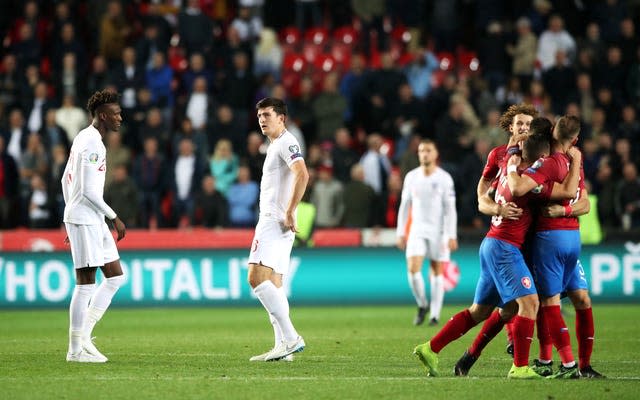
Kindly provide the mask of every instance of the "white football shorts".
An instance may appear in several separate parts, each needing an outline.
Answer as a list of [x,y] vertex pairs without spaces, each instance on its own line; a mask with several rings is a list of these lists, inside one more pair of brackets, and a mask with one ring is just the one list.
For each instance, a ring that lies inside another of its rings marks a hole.
[[273,269],[276,273],[283,274],[287,274],[288,272],[291,252],[295,237],[295,233],[285,227],[280,221],[272,219],[260,218],[256,226],[254,237],[252,243],[248,260],[248,264],[259,264]]
[[450,261],[450,250],[448,246],[448,241],[444,237],[434,238],[416,237],[412,235],[409,235],[407,240],[406,249],[406,256],[407,258],[415,256],[422,256],[426,259],[436,261]]
[[65,226],[70,244],[73,263],[75,269],[87,267],[102,267],[107,263],[120,259],[114,238],[106,223],[106,221],[99,225],[79,225],[65,222]]

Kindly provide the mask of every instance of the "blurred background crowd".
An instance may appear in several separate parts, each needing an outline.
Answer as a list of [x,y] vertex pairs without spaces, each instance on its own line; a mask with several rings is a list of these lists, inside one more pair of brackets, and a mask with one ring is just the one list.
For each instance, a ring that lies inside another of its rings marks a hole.
[[541,115],[551,119],[566,113],[580,117],[585,177],[602,227],[607,231],[640,228],[640,121],[640,52],[638,34],[639,0],[386,0],[109,0],[29,1],[1,0],[0,35],[2,39],[0,77],[0,229],[60,227],[63,202],[59,183],[73,137],[90,122],[84,107],[90,94],[108,87],[122,94],[123,127],[105,138],[108,165],[105,198],[129,228],[186,227],[250,227],[256,223],[260,180],[266,145],[258,129],[253,105],[266,95],[285,99],[289,107],[288,128],[300,141],[312,176],[304,200],[313,206],[316,227],[395,227],[403,176],[418,165],[417,146],[421,138],[434,138],[440,150],[440,163],[455,179],[460,228],[485,229],[489,221],[476,211],[476,185],[490,148],[507,141],[507,134],[498,127],[499,116],[511,103],[533,103]]

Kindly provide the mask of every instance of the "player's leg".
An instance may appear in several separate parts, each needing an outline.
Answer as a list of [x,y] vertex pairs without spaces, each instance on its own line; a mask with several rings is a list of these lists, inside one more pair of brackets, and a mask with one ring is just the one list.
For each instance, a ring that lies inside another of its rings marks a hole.
[[561,313],[560,304],[560,294],[547,298],[541,299],[541,315],[544,320],[544,324],[548,327],[549,334],[560,357],[562,364],[558,371],[550,377],[557,378],[579,378],[578,369],[572,351],[568,329]]
[[444,286],[443,265],[442,261],[431,260],[430,265],[430,283],[431,297],[430,326],[437,325],[439,321],[444,299]]
[[[578,348],[579,366],[582,377],[591,378],[605,378],[605,376],[593,369],[591,365],[591,356],[594,343],[595,331],[593,319],[592,306],[590,297],[585,287],[580,289],[571,290],[567,293],[576,310],[576,332],[578,343]],[[581,266],[578,267],[582,270]]]
[[553,374],[553,363],[552,358],[553,346],[553,342],[547,325],[542,314],[542,308],[540,306],[536,320],[536,332],[539,343],[539,355],[538,359],[534,359],[534,364],[533,368],[540,376],[549,376]]
[[422,271],[426,248],[426,241],[422,238],[417,238],[410,235],[407,241],[406,249],[407,269],[407,274],[408,282],[415,300],[417,304],[418,308],[414,321],[414,325],[422,325],[429,310],[429,303],[426,296],[425,284]]

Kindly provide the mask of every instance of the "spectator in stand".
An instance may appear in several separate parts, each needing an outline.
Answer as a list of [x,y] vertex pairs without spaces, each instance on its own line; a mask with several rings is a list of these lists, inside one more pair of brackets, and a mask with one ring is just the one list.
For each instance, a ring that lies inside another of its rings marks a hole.
[[188,0],[185,8],[178,14],[178,26],[180,38],[188,54],[195,52],[200,52],[204,53],[208,52],[212,45],[212,31],[213,25],[209,17],[203,13],[198,0]]
[[459,38],[459,31],[463,20],[459,16],[460,12],[459,8],[460,4],[458,2],[446,0],[434,0],[429,26],[435,42],[436,47],[436,51],[443,51],[454,52]]
[[75,31],[75,20],[77,20],[77,15],[71,13],[70,6],[70,2],[62,1],[55,4],[54,19],[52,22],[51,37],[56,38],[61,37],[66,24],[71,24]]
[[99,36],[99,54],[105,58],[109,66],[115,66],[120,59],[123,50],[126,45],[126,41],[132,29],[123,12],[120,0],[112,0],[108,2],[106,13],[101,17]]
[[387,193],[387,181],[388,177],[391,172],[391,164],[387,156],[381,152],[383,143],[383,139],[381,135],[377,133],[371,133],[367,139],[367,151],[360,160],[360,164],[364,167],[364,182],[371,186],[376,194],[376,210],[374,214],[375,219],[374,224],[378,226],[383,224],[384,212],[386,206],[385,201]]
[[570,95],[575,92],[576,73],[574,69],[567,60],[566,53],[561,49],[556,52],[555,64],[548,69],[543,74],[543,82],[546,90],[550,97],[551,101],[552,112],[557,115],[562,115],[570,99]]
[[[595,139],[600,143],[599,137],[603,134],[609,135],[610,129],[605,112],[602,108],[596,106],[593,110],[592,115],[590,127],[591,129],[591,137]],[[599,143],[600,147],[602,145]]]
[[634,22],[631,17],[625,17],[620,24],[620,36],[616,41],[622,53],[622,63],[627,70],[634,62],[636,58],[636,53],[640,42],[636,35],[636,30]]
[[193,90],[195,81],[198,78],[204,78],[206,91],[213,87],[214,79],[212,71],[207,67],[205,58],[202,53],[196,52],[189,57],[189,67],[182,75],[182,81],[184,90],[189,93]]
[[596,180],[596,176],[602,156],[598,151],[598,143],[592,138],[588,137],[583,140],[582,147],[582,160],[583,164],[584,174],[585,181],[589,181],[593,184]]
[[[49,22],[46,17],[41,15],[38,3],[36,0],[29,0],[24,3],[24,10],[22,16],[13,21],[13,26],[8,35],[8,42],[12,44],[16,42],[20,39],[21,30],[23,26],[28,26],[31,30],[33,32],[34,40],[43,45],[47,44],[47,40],[50,33]],[[7,8],[7,13],[10,13]]]
[[70,148],[70,143],[66,131],[56,123],[56,114],[57,110],[52,108],[47,111],[45,118],[45,124],[41,129],[39,133],[42,139],[43,144],[47,152],[50,153],[53,148],[58,145],[61,145],[68,149]]
[[76,36],[76,30],[72,22],[67,22],[62,25],[58,36],[52,36],[60,39],[55,41],[54,46],[52,60],[52,66],[53,70],[61,70],[64,56],[69,53],[73,54],[75,58],[77,70],[82,77],[87,69],[88,64],[86,48],[82,42]]
[[76,134],[84,127],[87,125],[87,113],[82,108],[75,106],[75,98],[70,95],[65,95],[62,102],[62,106],[56,110],[55,116],[56,120],[56,124],[60,126],[66,133],[69,144],[74,139]]
[[408,83],[404,83],[399,86],[397,95],[398,101],[391,104],[393,125],[389,132],[395,141],[395,153],[393,157],[393,161],[398,161],[407,148],[412,134],[422,131],[424,128],[422,125],[422,117],[424,105],[419,99],[414,96],[411,87]]
[[260,36],[263,26],[261,18],[256,15],[252,15],[251,9],[248,7],[240,5],[236,18],[231,22],[231,26],[237,30],[241,41],[253,44],[257,42]]
[[390,175],[388,181],[388,190],[389,192],[386,200],[385,221],[385,227],[394,228],[397,226],[397,217],[401,200],[402,184],[402,180],[399,173],[394,170]]
[[14,54],[8,53],[3,56],[2,65],[0,69],[0,103],[4,104],[6,108],[9,108],[17,106],[20,100],[20,86],[19,82],[21,78],[17,66],[17,61]]
[[199,132],[207,132],[207,125],[213,117],[214,113],[215,103],[214,97],[210,95],[209,96],[206,77],[200,76],[195,79],[187,100],[185,113],[187,118],[189,118],[195,130]]
[[573,95],[572,100],[577,103],[580,109],[580,114],[585,121],[591,121],[593,112],[595,105],[595,98],[592,89],[591,77],[588,73],[580,72],[576,78],[576,91]]
[[168,42],[162,39],[162,37],[159,33],[159,28],[157,24],[153,23],[147,23],[144,30],[143,36],[138,39],[135,44],[136,58],[136,62],[139,68],[146,70],[153,66],[154,55],[158,52],[166,54],[168,47]]
[[504,130],[500,128],[499,123],[501,114],[499,110],[494,108],[489,111],[486,115],[486,119],[485,123],[473,132],[474,141],[483,140],[489,144],[489,148],[494,148],[504,143]]
[[111,206],[121,220],[125,223],[127,227],[133,228],[138,227],[138,217],[140,213],[139,205],[140,203],[138,189],[133,179],[129,176],[127,166],[123,164],[114,166],[112,175],[113,179],[105,188],[104,197],[105,201]]
[[600,35],[600,28],[598,24],[594,22],[591,22],[587,24],[585,31],[585,36],[579,40],[578,44],[579,52],[586,50],[595,60],[602,60],[605,56],[606,45],[602,39]]
[[332,148],[331,153],[331,158],[333,169],[333,174],[336,179],[345,184],[351,179],[351,169],[353,165],[357,164],[359,160],[359,156],[351,147],[351,134],[347,128],[341,127],[335,131],[335,144]]
[[598,87],[608,86],[611,89],[613,98],[616,103],[622,103],[626,97],[626,91],[625,85],[627,77],[627,67],[623,64],[622,55],[619,47],[615,45],[611,45],[606,52],[606,63],[600,63],[596,69],[595,84]]
[[595,2],[591,8],[592,18],[597,22],[601,29],[603,41],[610,42],[618,39],[620,32],[620,23],[628,12],[626,2],[615,0],[608,0],[603,2]]
[[364,106],[363,91],[362,87],[365,82],[366,74],[366,63],[362,54],[356,53],[351,56],[349,70],[344,73],[341,79],[339,89],[341,94],[347,101],[347,109],[345,112],[345,121],[349,126],[353,126],[354,120],[360,120],[365,110]]
[[126,139],[128,143],[134,143],[130,146],[136,153],[140,148],[138,143],[145,138],[140,137],[142,128],[145,123],[148,113],[154,107],[150,90],[145,86],[144,86],[138,90],[136,94],[136,105],[132,115],[131,121],[127,121],[128,131],[129,133],[125,139]]
[[439,67],[439,63],[435,55],[430,50],[420,46],[414,53],[412,62],[405,67],[405,74],[408,82],[414,94],[418,99],[423,100],[428,96],[432,88],[433,73],[437,71]]
[[115,168],[120,165],[124,165],[127,169],[131,165],[132,157],[132,150],[122,144],[122,133],[119,131],[115,131],[109,133],[105,139],[106,143],[106,148],[108,156],[106,162],[106,167],[105,188],[112,181],[115,172]]
[[208,168],[205,161],[200,158],[195,151],[193,142],[189,139],[183,139],[179,145],[179,153],[174,161],[172,170],[173,178],[171,182],[172,188],[174,195],[174,210],[173,214],[179,228],[185,228],[193,224],[195,195],[200,191],[202,179],[207,172],[208,174]]
[[246,131],[247,133],[246,121],[237,115],[236,116],[236,111],[226,104],[221,104],[218,108],[212,121],[208,136],[209,140],[209,148],[215,148],[216,143],[221,139],[226,139],[231,141],[233,148],[243,148],[246,144]]
[[108,66],[105,58],[101,55],[98,55],[93,58],[91,71],[88,77],[86,84],[87,89],[87,93],[93,93],[96,91],[100,91],[107,87],[111,83],[108,70]]
[[153,64],[151,68],[147,69],[146,76],[146,86],[150,89],[152,96],[152,100],[155,105],[163,109],[163,114],[167,116],[167,120],[170,120],[171,111],[170,110],[174,103],[174,94],[172,89],[173,71],[168,64],[167,66],[165,54],[160,52],[156,52],[153,57]]
[[619,219],[623,230],[627,231],[631,229],[635,229],[640,228],[640,179],[637,172],[637,165],[630,161],[626,161],[623,165],[622,170],[622,179],[618,182],[615,198],[616,213]]
[[258,77],[268,74],[279,80],[283,59],[283,52],[281,46],[279,45],[276,32],[269,28],[260,30],[259,41],[255,47],[254,54],[253,74]]
[[386,9],[385,0],[351,0],[351,5],[354,15],[360,20],[360,27],[361,49],[367,56],[371,54],[372,48],[370,37],[373,29],[377,35],[377,50],[381,51],[387,48],[386,38],[387,36],[384,30],[383,21]]
[[34,34],[32,26],[28,24],[23,24],[19,30],[19,39],[11,44],[11,52],[16,55],[16,56],[20,69],[26,68],[29,65],[39,65],[42,56],[41,45]]
[[237,179],[238,173],[239,161],[238,157],[233,151],[233,146],[231,141],[224,138],[217,141],[212,155],[210,161],[210,169],[211,173],[216,179],[216,189],[225,196],[232,183]]
[[253,227],[256,222],[257,210],[259,194],[259,187],[257,183],[251,179],[249,167],[243,165],[238,168],[237,181],[230,187],[227,193],[227,198],[230,205],[229,216],[231,226],[236,227]]
[[365,183],[364,167],[360,164],[354,164],[351,169],[351,180],[345,184],[343,192],[344,199],[343,200],[344,207],[343,222],[343,226],[349,228],[363,228],[373,226],[375,220],[374,215],[377,205],[377,197],[375,192],[372,187]]
[[122,52],[121,61],[114,70],[110,79],[117,89],[121,96],[120,102],[123,116],[123,121],[126,125],[130,125],[130,122],[137,104],[137,100],[136,95],[137,91],[145,85],[145,70],[136,64],[136,50],[129,46],[124,48]]
[[174,133],[171,146],[172,152],[172,157],[176,157],[179,150],[179,144],[182,139],[187,138],[191,139],[193,141],[196,151],[201,158],[206,159],[210,155],[208,140],[205,131],[199,130],[195,130],[191,121],[188,117],[184,117],[181,121],[179,130]]
[[308,76],[304,76],[300,82],[300,91],[299,96],[292,101],[290,113],[292,118],[296,121],[303,133],[307,143],[312,143],[315,141],[317,129],[316,128],[316,121],[313,109],[315,98],[313,83],[312,79]]
[[491,21],[486,28],[486,33],[479,38],[478,51],[479,62],[483,69],[483,77],[488,81],[490,93],[495,93],[498,88],[503,86],[506,82],[506,73],[509,68],[509,61],[507,51],[507,38],[502,25],[499,21]]
[[84,74],[81,74],[76,64],[76,57],[74,53],[66,53],[62,58],[62,64],[59,70],[55,70],[53,80],[56,96],[56,104],[61,104],[64,96],[69,95],[80,98],[84,98],[86,94],[85,79]]
[[[511,76],[508,80],[506,86],[497,90],[495,94],[495,99],[499,106],[503,109],[507,109],[509,106],[522,103],[524,102],[524,94],[522,88],[522,80],[515,76]],[[530,84],[531,80],[529,78],[528,82],[526,88]]]
[[234,66],[234,60],[235,54],[241,52],[247,55],[249,71],[252,71],[253,60],[252,59],[254,47],[250,44],[241,40],[237,29],[232,26],[229,26],[226,31],[226,40],[219,47],[218,51],[211,55],[212,59],[210,65],[220,66],[217,68],[216,85],[221,91],[224,88],[225,80],[228,76],[233,75],[235,67]]
[[49,229],[54,227],[53,223],[54,209],[54,201],[48,189],[45,181],[42,175],[36,173],[30,177],[30,190],[28,198],[28,227],[31,229]]
[[418,150],[419,145],[422,138],[420,135],[415,134],[411,136],[408,146],[400,158],[399,162],[400,172],[400,177],[403,182],[406,173],[415,168],[419,167]]
[[20,225],[28,225],[28,211],[26,208],[29,203],[30,185],[32,177],[37,174],[43,176],[47,176],[49,169],[49,156],[44,146],[38,133],[32,133],[28,135],[26,148],[21,156],[19,164],[20,186],[19,192],[21,204],[19,214]]
[[323,89],[316,97],[312,104],[313,113],[317,128],[315,139],[319,141],[329,140],[333,138],[336,130],[344,125],[344,114],[347,108],[347,100],[338,92],[338,74],[335,72],[331,72],[324,77],[323,84]]
[[31,133],[40,131],[39,130],[43,127],[46,114],[49,109],[53,107],[52,103],[48,98],[47,94],[48,90],[47,84],[42,80],[35,85],[33,93],[33,102],[27,106],[25,115],[27,116],[27,128]]
[[633,144],[632,147],[633,159],[638,159],[640,147],[640,123],[636,117],[636,109],[631,105],[627,104],[623,106],[621,114],[621,120],[617,128],[615,135],[616,138],[624,138]]
[[240,164],[249,167],[250,176],[256,183],[260,184],[262,176],[262,169],[266,156],[266,147],[263,135],[255,131],[251,131],[247,138],[246,152],[243,156]]
[[[521,87],[528,87],[533,77],[536,61],[537,39],[536,35],[532,32],[530,20],[524,16],[519,18],[516,22],[517,39],[515,45],[508,44],[506,48],[507,52],[512,58],[512,72],[519,81]],[[509,103],[511,104],[519,104],[521,102]]]
[[[461,160],[460,165],[459,176],[464,177],[464,181],[460,178],[456,183],[456,190],[458,202],[458,209],[459,224],[467,226],[471,226],[477,229],[485,228],[490,223],[490,219],[478,211],[477,188],[467,184],[466,182],[479,180],[481,176],[483,169],[486,164],[489,152],[495,146],[483,137],[478,137],[474,142],[474,151],[468,154]],[[504,143],[504,130],[500,130],[503,137],[503,139],[497,143]]]
[[367,79],[363,86],[364,92],[369,103],[367,119],[364,123],[365,130],[370,131],[378,131],[388,129],[391,124],[391,117],[390,112],[392,104],[396,101],[398,90],[401,84],[406,82],[406,76],[398,69],[392,56],[389,52],[381,53],[381,65],[380,69],[372,71],[368,74]]
[[15,227],[17,220],[17,216],[15,211],[18,199],[19,181],[19,177],[18,168],[15,159],[10,154],[6,152],[6,143],[4,135],[0,135],[0,224],[0,229],[9,229]]
[[158,150],[158,142],[157,138],[151,136],[144,139],[143,152],[136,157],[133,164],[133,171],[132,175],[135,182],[140,191],[140,206],[139,204],[140,216],[139,221],[141,227],[149,227],[153,229],[164,224],[162,217],[160,205],[167,188],[167,182],[165,177],[170,173],[167,163],[164,157]]
[[248,115],[246,110],[250,109],[250,104],[254,97],[255,90],[257,89],[257,82],[252,72],[247,53],[239,51],[233,55],[233,61],[232,70],[228,73],[224,82],[223,90],[220,96],[233,108],[234,112],[242,119],[246,119]]
[[463,140],[467,135],[470,128],[463,117],[465,105],[459,97],[452,97],[448,112],[440,118],[436,124],[435,134],[436,140],[440,149],[440,161],[444,169],[451,173],[454,177],[457,176],[455,172],[455,162],[465,155],[467,148],[466,142]]
[[615,96],[613,90],[608,86],[600,86],[596,92],[596,103],[597,107],[602,108],[606,114],[607,126],[609,131],[615,129],[614,121],[618,121],[620,116],[620,112],[622,105],[622,100]]
[[22,154],[27,146],[27,141],[29,133],[26,127],[22,111],[18,108],[10,110],[8,128],[3,133],[4,142],[5,146],[3,148],[6,152],[6,154],[12,157],[17,165],[20,166]]
[[457,82],[457,76],[453,73],[448,73],[443,79],[441,85],[432,91],[426,100],[426,109],[425,116],[426,132],[435,132],[435,125],[440,118],[447,113],[450,105],[450,99],[456,90]]
[[564,29],[564,23],[563,18],[559,15],[555,14],[550,17],[548,25],[548,29],[541,34],[538,41],[538,45],[537,58],[541,65],[542,70],[545,71],[554,66],[556,61],[556,53],[560,50],[564,51],[569,62],[575,58],[576,50],[576,44],[571,34]]
[[229,207],[227,198],[216,190],[216,178],[210,175],[205,175],[202,181],[202,186],[201,191],[195,196],[195,210],[196,220],[194,225],[201,225],[208,228],[222,228],[228,226],[229,212]]
[[295,24],[301,33],[311,27],[318,27],[322,25],[323,17],[323,12],[319,0],[295,0]]
[[317,227],[324,228],[333,228],[339,225],[344,211],[343,194],[343,187],[341,182],[333,178],[333,170],[331,166],[326,164],[321,164],[317,169],[317,178],[313,186],[310,198],[311,203],[316,207],[316,218],[315,223]]
[[539,114],[543,115],[549,115],[551,111],[551,100],[549,95],[545,90],[543,83],[539,80],[533,80],[530,85],[528,96],[525,99],[525,103],[531,104],[535,107]]
[[141,145],[140,141],[142,141],[147,137],[151,136],[155,137],[158,141],[161,151],[165,152],[168,148],[170,136],[170,132],[165,123],[165,120],[160,109],[156,107],[151,107],[147,113],[144,125],[139,128],[138,137],[138,142],[136,145],[135,150],[140,149]]

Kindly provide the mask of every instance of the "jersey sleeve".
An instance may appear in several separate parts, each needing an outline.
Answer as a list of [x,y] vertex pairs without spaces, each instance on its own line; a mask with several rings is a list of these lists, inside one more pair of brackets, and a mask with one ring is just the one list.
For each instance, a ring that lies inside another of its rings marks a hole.
[[80,176],[81,182],[80,186],[82,195],[88,202],[91,207],[98,212],[104,214],[108,219],[112,220],[116,218],[116,212],[103,200],[103,195],[106,170],[106,152],[103,146],[100,146],[96,143],[90,142],[84,150],[79,155],[81,158],[81,169]]
[[498,153],[497,148],[493,148],[488,155],[486,163],[482,172],[482,176],[484,179],[491,180],[495,178],[499,170],[498,160],[497,153]]
[[295,162],[303,160],[303,157],[301,152],[300,147],[296,139],[292,136],[281,143],[279,150],[279,155],[286,163],[289,167]]
[[558,167],[557,162],[555,159],[547,157],[548,158],[541,158],[537,160],[521,174],[527,176],[534,180],[538,185],[544,184],[548,180],[554,181],[556,176],[558,175]]

